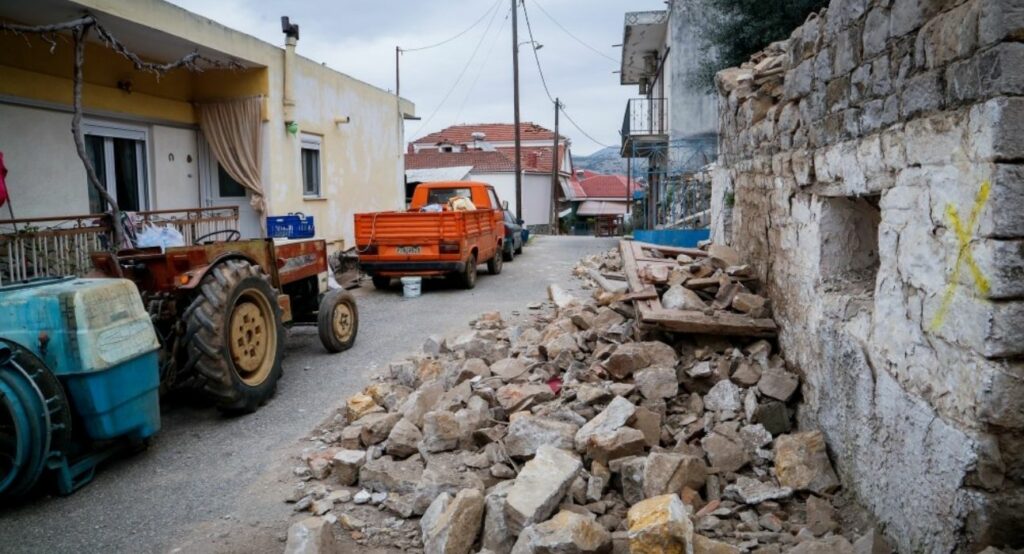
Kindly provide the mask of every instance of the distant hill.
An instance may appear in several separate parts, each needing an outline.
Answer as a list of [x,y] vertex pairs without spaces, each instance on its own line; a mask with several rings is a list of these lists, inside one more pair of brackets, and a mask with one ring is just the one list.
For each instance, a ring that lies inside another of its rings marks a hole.
[[[596,152],[588,156],[573,156],[573,164],[576,169],[586,169],[604,174],[616,174],[625,175],[627,171],[627,160],[619,155],[619,147],[607,147]],[[635,176],[642,176],[646,165],[646,160],[643,158],[636,158],[632,160],[633,171]]]

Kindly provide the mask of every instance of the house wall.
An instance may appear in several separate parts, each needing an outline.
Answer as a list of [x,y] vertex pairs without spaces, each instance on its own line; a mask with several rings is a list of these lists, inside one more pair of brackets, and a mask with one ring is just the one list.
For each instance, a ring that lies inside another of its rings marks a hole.
[[701,6],[693,2],[685,2],[681,0],[673,0],[670,4],[670,11],[667,40],[670,49],[665,70],[666,89],[671,93],[665,95],[669,102],[670,139],[700,138],[717,135],[717,99],[715,94],[702,91],[690,85],[691,75],[699,69],[699,64],[706,57],[700,48],[698,32],[702,25]]
[[[551,179],[549,175],[533,174],[523,174],[522,182],[523,211],[522,215],[525,225],[533,227],[550,225],[551,190]],[[510,172],[492,173],[478,173],[474,172],[470,174],[472,180],[485,182],[492,185],[501,201],[507,201],[511,212],[516,215],[515,174]]]
[[1010,1],[833,0],[828,8],[754,59],[779,62],[785,74],[754,80],[751,67],[720,72],[720,165],[713,177],[713,239],[735,245],[759,266],[781,327],[779,341],[788,361],[804,375],[801,425],[821,428],[845,484],[904,552],[977,552],[987,545],[1024,547],[1024,191],[1024,81],[1019,70],[1024,64],[1024,9]]

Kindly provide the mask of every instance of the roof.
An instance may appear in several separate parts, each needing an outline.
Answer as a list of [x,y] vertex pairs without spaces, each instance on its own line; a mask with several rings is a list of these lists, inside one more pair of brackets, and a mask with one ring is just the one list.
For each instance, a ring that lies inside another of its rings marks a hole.
[[619,202],[611,201],[584,200],[580,205],[577,211],[577,216],[625,215],[628,211],[626,201]]
[[405,164],[406,170],[417,169],[428,169],[470,166],[476,172],[515,172],[513,161],[500,152],[494,151],[440,152],[435,150],[425,150],[418,153],[405,153]]
[[[550,174],[552,167],[552,146],[522,146],[520,149],[520,157],[522,170],[526,172],[537,172]],[[515,152],[515,147],[500,147],[495,149],[502,153],[510,160],[514,160]],[[559,160],[564,154],[564,145],[559,145]]]
[[406,182],[453,181],[457,181],[466,179],[474,166],[454,166],[456,167],[434,168],[409,169],[405,170]]
[[570,199],[579,200],[586,198],[586,194],[579,181],[575,175],[573,175],[568,179],[569,193],[565,195]]
[[[626,176],[620,175],[596,175],[579,181],[584,193],[587,198],[625,198],[627,193],[627,180]],[[636,181],[632,181],[629,186],[633,191],[637,190],[640,186]]]
[[[459,144],[473,143],[473,133],[480,132],[485,134],[484,140],[488,142],[506,142],[515,140],[515,125],[510,123],[482,123],[480,124],[470,124],[454,125],[437,132],[432,133],[414,141],[415,144],[438,144],[444,142]],[[524,141],[545,140],[551,141],[554,137],[553,131],[536,124],[524,121],[520,126],[520,139]]]

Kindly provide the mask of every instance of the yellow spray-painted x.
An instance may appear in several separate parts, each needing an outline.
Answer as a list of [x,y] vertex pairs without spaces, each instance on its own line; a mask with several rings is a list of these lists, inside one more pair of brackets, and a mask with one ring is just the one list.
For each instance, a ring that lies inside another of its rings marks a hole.
[[957,237],[958,245],[958,253],[952,275],[946,289],[940,306],[932,322],[932,329],[936,330],[943,324],[959,282],[962,265],[966,263],[971,273],[975,284],[982,295],[986,295],[990,289],[989,282],[983,274],[974,259],[970,249],[970,243],[971,237],[970,230],[974,228],[981,211],[987,201],[990,191],[990,183],[986,181],[981,184],[966,226],[962,222],[955,206],[947,203],[946,214]]

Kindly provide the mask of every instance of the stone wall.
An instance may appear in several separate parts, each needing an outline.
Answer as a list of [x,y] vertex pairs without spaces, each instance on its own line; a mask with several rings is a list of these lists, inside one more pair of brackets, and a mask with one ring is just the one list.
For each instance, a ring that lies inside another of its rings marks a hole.
[[845,483],[904,552],[976,551],[984,544],[1024,546],[1024,41],[1024,4],[1019,0],[833,0],[827,9],[812,16],[785,41],[775,43],[743,66],[719,73],[720,156],[712,194],[713,239],[733,245],[758,262],[782,330],[779,341],[787,357],[805,377],[802,425],[823,429]]

